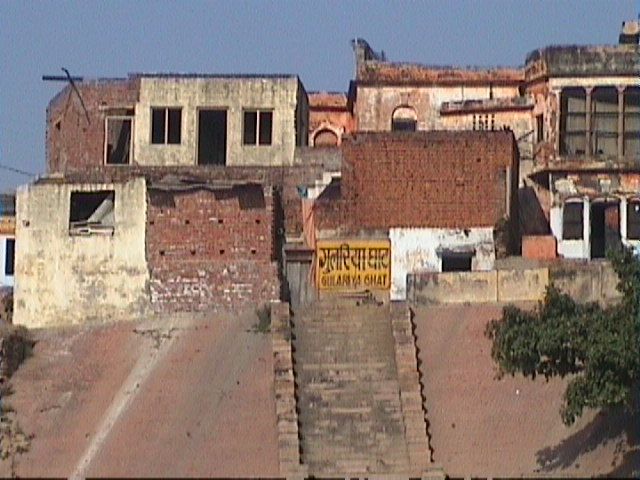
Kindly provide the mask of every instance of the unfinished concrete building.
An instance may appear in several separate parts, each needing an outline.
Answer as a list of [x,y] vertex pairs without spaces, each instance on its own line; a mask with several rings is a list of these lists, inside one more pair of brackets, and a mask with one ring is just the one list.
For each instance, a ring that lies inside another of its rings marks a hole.
[[153,75],[132,75],[126,79],[78,81],[62,90],[50,103],[47,115],[47,176],[19,189],[16,234],[25,247],[16,252],[15,323],[33,326],[139,318],[154,312],[218,309],[235,310],[280,299],[282,286],[281,264],[282,242],[302,236],[302,216],[298,185],[321,183],[327,157],[337,165],[335,151],[315,152],[307,148],[308,102],[304,88],[297,76],[211,75]]
[[557,255],[569,258],[590,259],[603,257],[608,249],[621,243],[640,248],[640,87],[638,83],[640,72],[638,37],[639,26],[637,21],[624,23],[619,45],[587,46],[551,46],[529,53],[526,62],[526,93],[534,99],[535,151],[531,186],[536,189],[542,210],[549,220],[551,234],[557,240]]
[[222,75],[134,74],[125,79],[106,79],[78,82],[63,89],[50,103],[47,112],[47,165],[49,171],[61,172],[107,165],[175,166],[180,165],[235,165],[278,166],[293,164],[295,147],[307,145],[308,117],[308,100],[304,87],[296,75]]

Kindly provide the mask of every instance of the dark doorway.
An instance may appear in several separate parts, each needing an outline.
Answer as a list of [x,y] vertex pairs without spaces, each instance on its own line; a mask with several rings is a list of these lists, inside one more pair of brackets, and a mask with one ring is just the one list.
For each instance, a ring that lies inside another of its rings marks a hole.
[[203,165],[226,165],[227,113],[225,110],[199,110],[198,117],[198,164]]
[[608,249],[616,249],[621,247],[619,204],[617,201],[595,202],[591,204],[590,223],[590,228],[591,258],[604,258]]

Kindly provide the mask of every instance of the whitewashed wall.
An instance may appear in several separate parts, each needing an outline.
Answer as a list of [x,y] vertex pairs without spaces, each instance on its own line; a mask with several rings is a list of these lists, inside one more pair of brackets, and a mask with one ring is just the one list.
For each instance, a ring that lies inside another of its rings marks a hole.
[[495,260],[495,252],[492,228],[453,229],[423,228],[391,228],[389,232],[392,253],[391,272],[391,300],[402,300],[406,298],[406,288],[407,274],[427,271],[436,272],[442,271],[442,261],[437,251],[443,249],[458,249],[471,247],[475,249],[476,254],[472,261],[472,271],[487,271],[493,269]]
[[559,255],[565,258],[582,259],[590,259],[590,205],[588,199],[583,199],[583,238],[574,240],[563,240],[563,206],[555,206],[550,209],[550,226],[552,233],[556,237],[557,243],[557,250]]

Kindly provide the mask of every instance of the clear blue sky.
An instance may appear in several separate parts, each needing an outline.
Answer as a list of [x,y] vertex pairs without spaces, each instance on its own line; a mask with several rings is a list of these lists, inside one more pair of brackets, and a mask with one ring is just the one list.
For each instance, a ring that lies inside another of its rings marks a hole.
[[[459,65],[521,65],[528,51],[551,44],[597,44],[616,43],[622,20],[638,17],[640,0],[537,0],[533,1],[497,0],[472,1],[454,0],[412,1],[237,1],[68,1],[0,0],[0,47],[2,63],[0,78],[0,164],[36,173],[44,173],[45,112],[48,102],[63,85],[40,80],[43,74],[61,74],[61,67],[68,68],[72,74],[88,77],[123,76],[130,72],[264,73],[297,73],[308,90],[346,90],[355,68],[349,40],[357,36],[365,38],[375,50],[384,50],[390,60]],[[29,178],[0,169],[0,191],[13,189],[17,184],[29,182]]]

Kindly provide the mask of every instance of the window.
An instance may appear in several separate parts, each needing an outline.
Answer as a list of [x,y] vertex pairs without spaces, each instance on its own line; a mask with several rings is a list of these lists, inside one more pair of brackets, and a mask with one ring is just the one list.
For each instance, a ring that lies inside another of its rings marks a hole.
[[399,107],[394,110],[392,117],[392,131],[417,131],[417,117],[416,113],[414,109],[410,107]]
[[616,88],[611,87],[593,89],[591,104],[592,122],[591,126],[592,134],[591,139],[592,153],[595,155],[601,155],[614,157],[617,156],[618,116],[618,93]]
[[179,108],[152,108],[151,131],[151,144],[181,144],[181,122],[182,110]]
[[627,204],[627,238],[633,240],[640,240],[640,199],[636,198],[634,199],[630,199]]
[[105,152],[105,163],[109,165],[119,165],[131,163],[131,147],[132,117],[106,117]]
[[109,190],[107,191],[81,192],[72,192],[70,203],[69,234],[74,235],[113,234],[114,228],[114,207],[115,195],[114,191]]
[[563,209],[563,240],[583,239],[583,203],[574,201],[572,202],[565,202]]
[[640,158],[640,88],[634,87],[628,87],[624,92],[624,147],[624,155],[630,157]]
[[15,250],[15,239],[11,238],[7,238],[5,245],[6,245],[5,250],[5,259],[4,272],[6,276],[14,276]]
[[442,272],[472,271],[472,259],[474,254],[470,252],[442,252]]
[[273,111],[264,111],[253,110],[244,112],[243,127],[243,145],[272,145],[272,135]]
[[536,138],[537,142],[542,142],[544,139],[544,118],[542,114],[536,116]]
[[318,132],[314,137],[314,147],[334,147],[338,145],[338,139],[337,135],[333,132],[329,130],[325,129]]
[[561,154],[586,154],[586,94],[584,88],[568,88],[562,90],[561,97],[561,103],[560,146]]
[[487,114],[481,115],[483,114],[473,114],[473,130],[478,130],[482,131],[487,130],[495,130],[495,114],[490,114],[492,115]]

